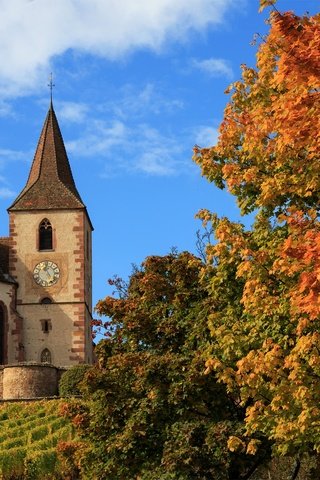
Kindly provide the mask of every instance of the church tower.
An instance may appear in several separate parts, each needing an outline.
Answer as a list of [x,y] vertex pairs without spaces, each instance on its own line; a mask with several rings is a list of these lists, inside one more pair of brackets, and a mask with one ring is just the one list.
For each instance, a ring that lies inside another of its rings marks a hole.
[[85,206],[76,188],[52,101],[42,130],[26,185],[8,210],[10,219],[10,242],[8,272],[10,280],[16,282],[15,316],[10,325],[10,317],[6,329],[8,333],[6,351],[6,363],[28,362],[45,363],[57,366],[69,366],[81,363],[92,363],[91,313],[92,309],[92,268],[91,243],[92,225]]

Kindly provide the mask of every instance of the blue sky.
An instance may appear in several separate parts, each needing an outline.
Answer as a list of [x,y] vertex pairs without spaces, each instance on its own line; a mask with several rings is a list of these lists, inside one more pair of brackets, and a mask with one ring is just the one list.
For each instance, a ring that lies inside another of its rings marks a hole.
[[[264,21],[269,11],[258,14],[258,0],[74,0],[56,0],[52,2],[40,0],[0,0],[1,11],[0,48],[0,201],[1,235],[8,235],[7,208],[25,184],[41,129],[49,104],[48,78],[51,71],[54,76],[54,105],[78,189],[87,207],[94,226],[93,303],[111,292],[106,280],[116,274],[125,278],[131,273],[131,264],[140,264],[147,255],[168,253],[173,246],[181,250],[195,251],[196,232],[202,225],[194,217],[199,208],[206,208],[236,220],[240,218],[235,201],[227,192],[221,192],[201,177],[198,167],[192,163],[192,147],[196,144],[203,146],[214,144],[228,96],[223,93],[229,84],[240,77],[240,66],[243,62],[254,67],[256,47],[249,45],[255,33],[265,34],[269,28]],[[298,13],[317,10],[319,0],[279,0],[276,7],[280,10],[292,9]]]

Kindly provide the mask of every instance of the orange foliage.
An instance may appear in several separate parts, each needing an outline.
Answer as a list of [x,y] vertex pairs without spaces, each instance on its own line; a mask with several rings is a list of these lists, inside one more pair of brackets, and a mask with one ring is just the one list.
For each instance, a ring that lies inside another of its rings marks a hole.
[[[199,215],[205,224],[212,222],[218,243],[208,246],[207,266],[202,275],[210,295],[211,309],[208,319],[212,338],[211,355],[206,364],[206,373],[213,371],[246,409],[246,430],[248,436],[262,433],[270,439],[281,454],[320,451],[319,421],[320,415],[320,229],[319,215],[320,187],[320,15],[298,17],[292,12],[281,13],[274,11],[270,17],[270,32],[260,46],[257,56],[257,70],[243,65],[242,81],[235,82],[231,87],[231,101],[226,107],[217,145],[206,149],[195,148],[195,161],[201,166],[203,175],[222,189],[225,185],[236,197],[243,213],[256,212],[256,222],[248,232],[242,225],[203,211]],[[231,437],[229,446],[233,451],[240,446],[239,439]],[[249,441],[246,452],[254,454],[256,446]],[[261,9],[275,2],[261,0]]]
[[246,213],[258,207],[268,207],[272,210],[288,203],[310,206],[320,191],[320,174],[318,165],[320,144],[320,117],[318,113],[320,105],[320,15],[299,17],[290,12],[282,14],[273,11],[270,18],[271,29],[267,39],[261,44],[257,57],[257,70],[242,65],[242,80],[231,85],[232,99],[226,108],[217,145],[209,149],[195,148],[195,161],[201,165],[203,175],[221,187],[226,184],[230,191],[237,196],[242,211]]

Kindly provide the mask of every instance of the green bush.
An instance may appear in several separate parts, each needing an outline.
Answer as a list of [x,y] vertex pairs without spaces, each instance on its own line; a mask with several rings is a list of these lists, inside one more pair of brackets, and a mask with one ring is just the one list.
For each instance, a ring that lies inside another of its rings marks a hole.
[[23,478],[22,476],[24,472],[24,459],[26,455],[26,449],[23,447],[19,447],[8,450],[0,451],[0,479],[13,478]]
[[[47,401],[43,400],[38,402],[21,402],[14,404],[6,404],[0,405],[0,480],[64,480],[68,478],[79,478],[79,475],[71,476],[65,472],[65,462],[60,463],[57,452],[57,444],[69,442],[71,446],[75,440],[75,429],[67,418],[60,416],[60,406],[67,402],[58,400]],[[68,460],[72,467],[78,471],[72,462]]]
[[30,439],[31,443],[42,439],[48,435],[49,431],[48,425],[44,424],[45,425],[42,425],[33,429],[30,433]]
[[59,384],[59,392],[60,396],[72,396],[81,394],[79,387],[79,385],[83,379],[85,374],[91,367],[90,365],[75,365],[62,374]]
[[58,431],[63,427],[69,423],[67,419],[63,417],[57,417],[59,418],[55,418],[50,424],[50,433],[53,434],[57,431]]
[[26,438],[24,437],[18,437],[14,439],[9,439],[1,444],[1,450],[8,450],[13,448],[18,447],[24,446],[26,442]]
[[7,420],[8,418],[8,414],[5,410],[5,412],[1,412],[0,415],[0,422],[3,421]]
[[42,453],[38,451],[33,452],[29,452],[24,462],[25,466],[24,476],[23,478],[35,480],[47,478],[57,478],[52,476],[56,470],[57,456],[55,449],[50,449]]

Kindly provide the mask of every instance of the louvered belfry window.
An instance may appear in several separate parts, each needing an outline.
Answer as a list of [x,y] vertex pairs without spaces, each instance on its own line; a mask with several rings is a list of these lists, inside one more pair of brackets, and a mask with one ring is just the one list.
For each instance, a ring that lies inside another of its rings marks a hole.
[[51,224],[48,219],[43,219],[39,227],[39,250],[51,250],[53,242],[52,241],[52,228]]

